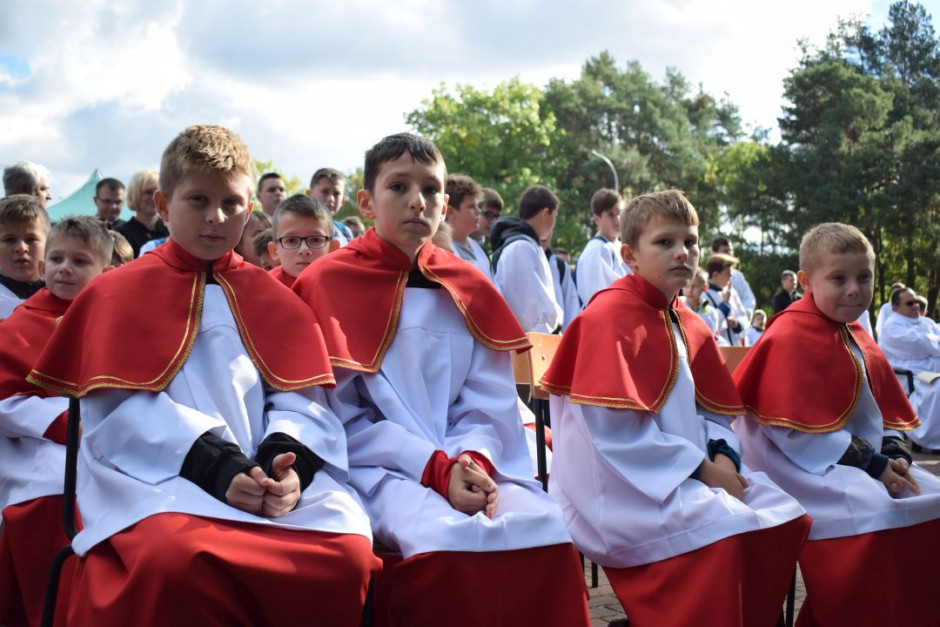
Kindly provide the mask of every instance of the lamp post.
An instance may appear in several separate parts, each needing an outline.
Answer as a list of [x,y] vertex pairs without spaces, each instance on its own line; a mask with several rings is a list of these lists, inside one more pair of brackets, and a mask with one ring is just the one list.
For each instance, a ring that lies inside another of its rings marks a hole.
[[615,191],[620,192],[619,179],[616,169],[614,165],[610,159],[606,156],[598,151],[592,149],[591,152],[592,155],[604,161],[609,167],[613,175],[614,183],[614,187]]

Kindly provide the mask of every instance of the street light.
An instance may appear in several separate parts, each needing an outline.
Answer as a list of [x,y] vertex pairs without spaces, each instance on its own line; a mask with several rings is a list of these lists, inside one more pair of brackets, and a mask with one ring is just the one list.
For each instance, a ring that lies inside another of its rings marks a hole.
[[620,192],[619,179],[615,166],[609,158],[603,154],[596,150],[591,150],[591,154],[596,157],[604,161],[609,167],[613,175],[614,181],[614,187],[615,191]]

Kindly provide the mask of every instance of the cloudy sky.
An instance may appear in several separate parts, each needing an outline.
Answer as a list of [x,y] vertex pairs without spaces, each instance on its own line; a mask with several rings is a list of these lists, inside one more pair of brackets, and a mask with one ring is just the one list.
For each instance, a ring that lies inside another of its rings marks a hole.
[[[288,174],[307,179],[317,167],[332,166],[348,172],[361,164],[363,152],[383,135],[407,129],[403,118],[440,84],[468,83],[487,89],[514,76],[542,87],[551,77],[576,78],[584,60],[606,49],[622,64],[635,59],[658,81],[670,65],[714,95],[728,94],[751,126],[775,128],[781,105],[782,79],[798,63],[798,38],[820,43],[841,17],[857,16],[880,28],[887,13],[887,0],[432,0],[73,0],[3,0],[0,4],[0,165],[24,159],[40,162],[51,171],[54,198],[62,198],[83,182],[94,168],[127,181],[135,170],[157,167],[163,148],[185,125],[200,122],[226,124],[239,132],[258,159],[271,160]],[[937,19],[940,0],[923,3]]]

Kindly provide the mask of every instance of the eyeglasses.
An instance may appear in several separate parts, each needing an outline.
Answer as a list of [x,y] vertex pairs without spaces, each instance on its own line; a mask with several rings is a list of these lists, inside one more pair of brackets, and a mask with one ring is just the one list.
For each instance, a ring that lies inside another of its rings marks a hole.
[[499,218],[501,214],[488,210],[483,210],[481,213],[482,216],[491,221]]
[[301,243],[306,243],[307,247],[311,249],[319,249],[324,247],[330,242],[331,238],[323,235],[312,235],[307,237],[291,236],[287,236],[276,239],[275,241],[284,248],[289,250],[301,248]]

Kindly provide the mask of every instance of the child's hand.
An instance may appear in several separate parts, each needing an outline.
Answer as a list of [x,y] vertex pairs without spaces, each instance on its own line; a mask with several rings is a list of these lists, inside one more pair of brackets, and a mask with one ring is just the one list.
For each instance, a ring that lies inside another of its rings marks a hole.
[[272,476],[263,497],[263,503],[262,514],[267,517],[280,517],[292,511],[301,497],[300,480],[292,466],[296,459],[296,453],[288,452],[275,457],[272,463],[271,472]]
[[451,466],[448,490],[448,499],[452,507],[468,515],[472,515],[480,511],[484,511],[486,516],[493,518],[498,500],[498,485],[466,454],[459,456],[457,462]]
[[885,485],[890,495],[896,498],[900,496],[906,488],[911,491],[916,495],[920,495],[920,488],[915,479],[910,475],[909,466],[906,460],[902,458],[890,459],[888,464],[879,478]]
[[726,456],[720,453],[715,456],[715,462],[707,460],[703,461],[699,477],[702,482],[711,487],[723,489],[738,500],[742,499],[743,491],[747,486],[747,480],[737,472],[734,462]]
[[271,481],[259,466],[254,466],[247,472],[240,472],[233,477],[225,494],[226,503],[236,508],[250,513],[257,514],[261,512],[268,483]]

